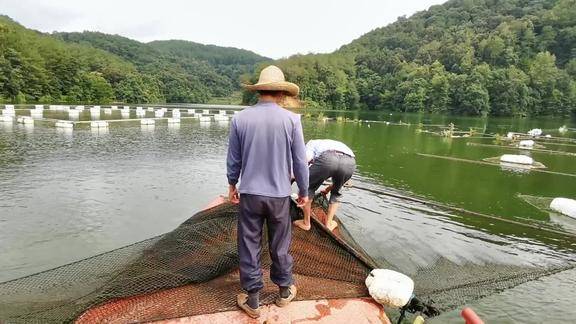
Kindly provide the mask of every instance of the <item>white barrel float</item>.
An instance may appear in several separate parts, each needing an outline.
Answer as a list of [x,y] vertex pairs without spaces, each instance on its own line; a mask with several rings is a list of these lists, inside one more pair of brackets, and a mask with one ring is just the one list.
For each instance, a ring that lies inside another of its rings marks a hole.
[[113,105],[112,107],[111,105],[111,109],[114,110],[118,110],[118,106]]
[[212,121],[212,118],[207,116],[201,116],[200,118],[199,116],[199,121],[204,123],[208,123]]
[[566,125],[565,125],[561,127],[560,126],[558,130],[559,132],[560,133],[564,133],[568,132],[568,129]]
[[136,111],[136,116],[140,118],[145,116],[146,112],[142,110],[140,111]]
[[220,110],[219,113],[219,115],[225,115],[228,113],[224,110]]
[[511,163],[525,165],[531,165],[535,162],[534,161],[531,157],[524,155],[505,154],[500,157],[500,162]]
[[162,110],[156,110],[155,113],[155,117],[160,118],[164,116],[164,111]]
[[11,110],[13,111],[15,110],[15,106],[13,105],[5,105],[5,109],[7,110]]
[[527,134],[534,137],[541,136],[542,134],[542,129],[541,129],[535,128],[537,129],[533,129],[529,131],[528,132]]
[[187,112],[189,114],[195,114],[195,109],[188,109]]
[[7,123],[12,123],[14,118],[13,117],[13,116],[2,115],[1,117],[0,115],[0,122]]
[[84,111],[85,107],[83,106],[76,106],[75,109],[77,111]]
[[17,118],[17,123],[26,124],[34,124],[34,121],[31,117],[27,116],[21,116]]
[[107,128],[109,127],[109,123],[106,121],[92,121],[90,124],[91,128]]
[[550,205],[550,208],[555,211],[570,217],[576,218],[576,200],[567,198],[563,198],[559,197],[553,199]]
[[151,119],[142,119],[141,121],[141,125],[155,125],[155,120]]
[[521,148],[533,148],[535,144],[536,143],[532,140],[521,140],[518,146]]
[[65,128],[72,129],[74,126],[73,122],[69,121],[65,121],[61,120],[56,122],[55,125],[58,128]]
[[10,110],[4,109],[6,110],[2,110],[2,115],[5,116],[13,116],[15,115],[15,111],[14,110]]
[[175,124],[180,123],[180,118],[168,118],[168,123],[171,124]]
[[43,110],[44,109],[44,105],[35,105],[35,109],[38,110]]
[[136,107],[136,111],[141,111],[144,109],[141,107]]
[[104,108],[104,113],[107,114],[112,114],[112,109],[110,108]]
[[130,108],[130,106],[123,106],[123,110],[129,110]]
[[154,108],[153,107],[149,107],[148,106],[147,111],[154,111]]
[[202,110],[202,114],[207,114],[205,115],[209,114],[209,110]]
[[179,110],[180,109],[176,109],[172,110],[172,117],[175,118],[180,118],[181,114]]
[[411,278],[401,273],[387,269],[373,269],[366,279],[365,283],[372,298],[379,303],[385,306],[402,307],[408,304],[413,295],[414,283]]

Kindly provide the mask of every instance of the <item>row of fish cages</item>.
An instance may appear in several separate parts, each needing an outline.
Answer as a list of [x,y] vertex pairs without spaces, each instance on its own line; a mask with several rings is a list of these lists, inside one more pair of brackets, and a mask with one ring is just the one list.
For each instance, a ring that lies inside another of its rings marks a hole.
[[32,108],[22,109],[16,109],[10,105],[6,105],[0,116],[0,123],[21,123],[29,126],[36,124],[52,126],[59,128],[72,129],[86,125],[92,128],[107,128],[113,123],[138,122],[142,125],[152,125],[159,123],[177,124],[186,119],[195,119],[202,123],[209,123],[213,122],[226,123],[240,110],[223,110],[188,108],[145,107],[141,106],[132,107],[128,106],[89,106],[43,105],[36,105]]

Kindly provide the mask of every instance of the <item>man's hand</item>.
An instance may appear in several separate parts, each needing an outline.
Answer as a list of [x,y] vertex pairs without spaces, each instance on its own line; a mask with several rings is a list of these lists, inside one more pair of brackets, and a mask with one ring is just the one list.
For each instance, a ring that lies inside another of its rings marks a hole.
[[297,205],[299,208],[303,208],[309,201],[309,197],[307,196],[301,197],[299,196],[297,200]]
[[239,194],[237,189],[235,185],[229,185],[229,192],[228,196],[229,200],[232,204],[239,204],[240,200]]

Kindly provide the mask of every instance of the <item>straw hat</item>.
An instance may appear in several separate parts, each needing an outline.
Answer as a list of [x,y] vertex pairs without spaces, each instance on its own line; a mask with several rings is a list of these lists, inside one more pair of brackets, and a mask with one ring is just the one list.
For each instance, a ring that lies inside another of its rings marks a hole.
[[274,65],[270,65],[262,70],[259,77],[258,83],[251,85],[243,85],[247,90],[254,91],[283,91],[287,93],[291,96],[297,96],[299,92],[299,88],[296,84],[285,81],[285,76],[281,69]]

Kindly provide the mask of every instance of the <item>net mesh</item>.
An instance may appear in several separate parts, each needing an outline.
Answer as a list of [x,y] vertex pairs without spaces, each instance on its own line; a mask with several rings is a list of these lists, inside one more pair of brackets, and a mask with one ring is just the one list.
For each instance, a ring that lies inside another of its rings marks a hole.
[[[240,291],[236,239],[236,223],[237,207],[229,204],[224,204],[195,215],[172,232],[71,264],[27,277],[0,284],[0,319],[10,323],[58,323],[75,321],[79,323],[112,322],[142,322],[212,313],[236,309],[236,294]],[[369,296],[363,283],[370,269],[332,236],[316,226],[309,231],[294,231],[291,252],[294,258],[294,276],[298,285],[307,288],[300,291],[298,300]],[[268,281],[262,295],[262,303],[272,303],[278,288]],[[269,270],[270,259],[264,242],[262,266]],[[292,217],[299,217],[296,207],[292,206]]]
[[[169,233],[112,251],[44,272],[0,284],[0,322],[13,323],[61,323],[65,322],[88,323],[137,323],[220,312],[236,309],[236,295],[240,290],[236,241],[237,206],[223,204],[197,214]],[[310,231],[294,230],[291,251],[294,258],[294,276],[299,288],[298,300],[368,297],[364,280],[373,267],[396,269],[395,265],[384,258],[374,260],[355,242],[341,223],[335,235],[330,234],[320,225],[315,223]],[[418,297],[444,311],[538,278],[575,267],[574,263],[566,261],[552,265],[530,266],[460,263],[441,258],[430,264],[408,274],[415,281],[415,292]],[[272,303],[277,294],[277,289],[268,278],[268,271],[271,261],[264,241],[262,256],[266,288],[262,292],[261,300],[264,305]],[[325,217],[322,198],[318,198],[314,213],[319,220]],[[301,211],[292,204],[290,213],[294,219],[301,217]]]

